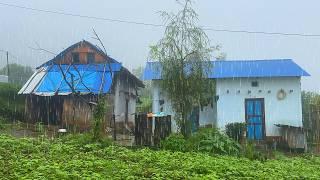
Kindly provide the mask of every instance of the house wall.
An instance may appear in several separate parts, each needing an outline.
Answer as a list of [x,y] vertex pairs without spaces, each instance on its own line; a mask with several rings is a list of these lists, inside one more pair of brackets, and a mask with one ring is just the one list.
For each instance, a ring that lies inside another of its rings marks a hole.
[[[175,113],[172,109],[171,103],[168,99],[164,92],[161,89],[159,85],[159,80],[153,80],[152,83],[152,112],[154,113],[163,112],[167,114],[172,116],[172,131],[175,132],[177,131],[177,125],[174,116]],[[200,108],[199,117],[199,123],[200,127],[208,126],[213,127],[211,126],[216,126],[216,113],[216,104],[214,101],[211,107],[211,105],[205,106],[201,109]],[[163,100],[164,104],[160,105],[160,100]]]
[[[97,100],[97,96],[93,95],[89,95],[87,96],[82,96],[82,98],[69,96],[65,96],[63,101],[63,105],[62,122],[61,126],[65,128],[71,127],[75,126],[77,129],[82,131],[85,130],[89,130],[92,125],[94,120],[93,117],[93,108],[92,110],[87,102],[91,102],[89,101],[96,102]],[[107,113],[106,111],[103,123],[104,129],[106,129],[106,127],[110,127],[110,124],[112,120],[112,110],[111,108],[107,108]],[[107,95],[105,99],[107,105],[112,107],[113,105],[113,95]]]
[[132,87],[128,81],[120,78],[118,79],[117,79],[115,87],[114,106],[115,119],[117,123],[124,123],[126,117],[125,113],[126,109],[126,98],[128,101],[128,120],[129,126],[133,126],[134,124],[135,113],[136,107],[136,91],[134,87]]
[[[220,98],[217,102],[217,110],[218,128],[224,129],[225,125],[232,122],[245,122],[245,98],[264,98],[265,106],[265,114],[266,136],[280,136],[280,129],[273,124],[285,124],[293,126],[302,126],[301,90],[300,77],[278,77],[276,78],[251,78],[217,79],[216,88],[217,94]],[[286,98],[282,100],[277,99],[277,94],[280,89],[283,89],[286,93]],[[251,81],[258,81],[259,87],[251,87]],[[249,89],[252,93],[248,94]],[[241,93],[237,93],[239,89]],[[288,92],[293,89],[293,92]]]

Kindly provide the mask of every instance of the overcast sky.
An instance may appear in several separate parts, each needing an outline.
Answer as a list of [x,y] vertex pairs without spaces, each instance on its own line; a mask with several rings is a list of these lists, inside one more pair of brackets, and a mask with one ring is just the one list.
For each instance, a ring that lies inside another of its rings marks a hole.
[[[43,48],[58,53],[69,46],[83,39],[90,41],[95,44],[99,43],[93,39],[92,27],[96,30],[101,37],[110,56],[121,62],[130,69],[144,65],[148,58],[149,46],[157,42],[163,35],[164,28],[112,22],[60,15],[31,11],[0,5],[0,49],[9,51],[14,57],[10,57],[11,62],[25,64],[35,67],[50,59],[54,56],[48,53],[33,50],[28,47],[36,47],[36,42]],[[198,12],[201,25],[219,29],[258,31],[313,34],[320,34],[319,12],[320,1],[316,0],[311,1],[291,0],[261,0],[257,1],[249,0],[236,1],[232,0],[199,0],[194,2],[194,8]],[[319,81],[320,75],[320,37],[305,37],[234,33],[207,31],[213,45],[218,44],[222,45],[222,51],[227,54],[227,59],[266,59],[291,58],[313,76],[302,79],[302,89],[320,91],[320,85]],[[162,20],[157,12],[162,11],[176,11],[179,7],[174,0],[102,0],[67,0],[27,0],[0,0],[0,3],[5,3],[41,9],[91,16],[149,23],[161,24]],[[0,66],[5,66],[5,54],[0,51]]]

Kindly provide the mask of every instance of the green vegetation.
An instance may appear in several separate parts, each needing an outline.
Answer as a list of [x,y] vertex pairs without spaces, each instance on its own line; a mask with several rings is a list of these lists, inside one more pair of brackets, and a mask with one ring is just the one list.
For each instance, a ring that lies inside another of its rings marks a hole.
[[[31,67],[29,66],[24,66],[19,64],[13,63],[15,64],[9,64],[9,68],[10,72],[8,79],[10,83],[21,85],[22,85],[30,78],[33,73],[33,71]],[[6,66],[1,69],[0,70],[0,74],[7,75],[7,66]]]
[[[151,81],[144,81],[145,88],[142,88],[138,90],[139,97],[139,101],[137,103],[136,112],[145,112],[143,113],[151,112],[152,110],[152,106],[151,89]],[[139,67],[132,70],[133,74],[141,80],[143,81],[143,77],[144,67],[140,66]]]
[[96,107],[94,107],[93,116],[93,140],[96,141],[100,141],[102,137],[103,126],[102,124],[105,116],[106,110],[107,112],[106,103],[106,98],[100,95],[99,96],[98,101]]
[[24,111],[24,97],[17,94],[20,88],[20,86],[12,84],[4,83],[0,83],[0,116],[2,119],[11,120],[9,121],[17,120],[21,120],[23,119]]
[[229,137],[238,142],[240,142],[242,140],[242,136],[243,137],[246,130],[246,123],[243,123],[237,122],[235,123],[230,123],[226,125],[226,133]]
[[257,161],[253,161],[246,158],[241,158],[229,156],[211,156],[201,153],[188,152],[188,153],[165,151],[155,151],[147,149],[130,150],[126,148],[109,145],[104,145],[100,143],[88,143],[82,135],[75,137],[70,136],[52,141],[31,139],[16,139],[8,136],[0,135],[0,177],[4,177],[10,179],[83,179],[87,178],[94,179],[236,179],[243,178],[266,179],[316,179],[320,177],[320,157],[310,156],[303,157],[285,158],[277,160]]
[[182,10],[181,10],[175,14],[174,13],[162,12],[162,15],[166,24],[165,32],[163,38],[155,45],[151,47],[150,53],[152,58],[160,62],[162,70],[161,71],[162,80],[160,82],[161,88],[165,91],[175,113],[176,120],[182,134],[187,138],[191,133],[191,125],[189,117],[194,107],[200,105],[207,104],[214,91],[215,82],[207,78],[206,78],[211,69],[211,63],[208,62],[211,60],[211,54],[215,48],[211,47],[209,39],[205,32],[198,24],[198,15],[192,7],[191,0],[185,0],[184,3],[177,1],[182,6]]
[[217,129],[205,128],[206,129],[201,129],[197,132],[191,136],[185,139],[182,135],[177,134],[173,134],[165,140],[161,141],[161,148],[168,150],[174,151],[191,152],[200,152],[207,153],[211,155],[217,155],[215,154],[226,155],[238,155],[240,151],[240,145],[228,137],[218,131]]

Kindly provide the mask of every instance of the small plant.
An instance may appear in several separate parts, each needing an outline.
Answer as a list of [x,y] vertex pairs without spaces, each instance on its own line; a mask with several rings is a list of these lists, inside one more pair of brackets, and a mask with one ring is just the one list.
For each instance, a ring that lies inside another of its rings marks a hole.
[[93,125],[93,140],[96,141],[100,141],[102,137],[102,129],[103,129],[102,125],[104,118],[106,110],[105,98],[102,96],[100,96],[98,100],[97,106],[95,108],[93,114],[93,120],[94,118]]
[[44,131],[43,123],[41,122],[37,122],[35,125],[35,131],[40,132],[38,133],[43,133]]
[[187,142],[183,135],[179,134],[172,134],[164,140],[160,142],[160,146],[162,149],[174,151],[179,151],[183,152],[187,151]]
[[226,128],[226,133],[229,137],[238,142],[240,142],[244,136],[244,134],[246,130],[246,123],[241,123],[238,122],[234,123],[230,123],[226,125],[225,130]]
[[6,119],[1,116],[0,117],[0,129],[5,129],[5,124],[4,126]]
[[247,143],[242,146],[242,156],[247,158],[251,160],[256,160],[265,161],[267,158],[266,154],[264,154],[256,150],[255,145],[253,141],[247,141]]
[[240,146],[239,144],[220,132],[216,129],[208,128],[200,129],[200,130],[188,138],[184,138],[184,136],[180,134],[175,134],[171,135],[165,140],[161,141],[161,148],[166,150],[186,152],[201,152],[208,153],[212,155],[216,154],[233,155],[238,155],[240,152]]
[[205,152],[212,154],[218,154],[233,155],[237,155],[239,154],[240,146],[239,144],[222,133],[217,129],[213,128],[203,128],[205,129],[201,129],[197,132],[191,137],[190,136],[189,143],[192,147],[193,145],[192,149],[196,151]]

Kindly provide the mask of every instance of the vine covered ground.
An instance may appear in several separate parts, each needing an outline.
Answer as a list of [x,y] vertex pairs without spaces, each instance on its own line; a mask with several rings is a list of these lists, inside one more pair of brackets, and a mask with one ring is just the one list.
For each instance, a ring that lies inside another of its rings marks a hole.
[[4,179],[83,179],[87,178],[92,179],[196,179],[239,179],[243,178],[266,179],[316,179],[320,178],[320,157],[310,156],[287,158],[284,157],[276,160],[257,161],[233,156],[212,156],[201,153],[183,152],[158,151],[147,149],[130,149],[122,147],[110,145],[110,143],[83,143],[71,140],[61,139],[51,141],[44,139],[19,139],[4,135],[0,135],[0,177]]

